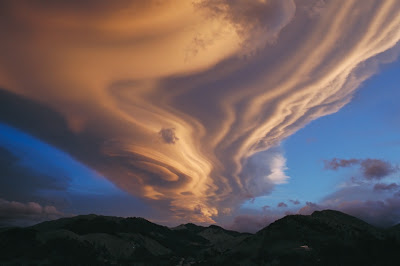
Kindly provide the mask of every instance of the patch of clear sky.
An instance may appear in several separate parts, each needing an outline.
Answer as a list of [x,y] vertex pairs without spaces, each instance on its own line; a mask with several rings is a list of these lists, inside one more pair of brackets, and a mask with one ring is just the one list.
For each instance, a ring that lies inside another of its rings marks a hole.
[[279,202],[286,202],[291,207],[296,207],[290,203],[289,199],[298,199],[304,205],[306,201],[317,202],[337,190],[338,186],[353,175],[358,175],[357,168],[336,171],[324,170],[324,160],[335,158],[375,158],[385,160],[395,164],[400,164],[400,59],[395,62],[387,65],[383,65],[378,73],[364,83],[357,91],[352,101],[336,113],[315,120],[286,140],[282,144],[288,167],[286,174],[291,177],[288,183],[276,186],[274,191],[269,195],[257,198],[253,203],[245,203],[243,207],[258,209],[265,205],[276,207]]

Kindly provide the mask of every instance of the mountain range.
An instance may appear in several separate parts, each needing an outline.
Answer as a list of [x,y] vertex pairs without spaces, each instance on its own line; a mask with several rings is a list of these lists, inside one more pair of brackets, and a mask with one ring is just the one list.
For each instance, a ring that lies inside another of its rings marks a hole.
[[231,231],[215,225],[205,227],[190,223],[171,228],[159,225],[138,217],[127,218],[93,215],[83,215],[44,222],[30,227],[14,227],[0,230],[0,265],[399,265],[400,257],[400,225],[384,229],[375,227],[359,219],[337,211],[325,210],[315,212],[310,215],[289,215],[271,224],[254,234]]

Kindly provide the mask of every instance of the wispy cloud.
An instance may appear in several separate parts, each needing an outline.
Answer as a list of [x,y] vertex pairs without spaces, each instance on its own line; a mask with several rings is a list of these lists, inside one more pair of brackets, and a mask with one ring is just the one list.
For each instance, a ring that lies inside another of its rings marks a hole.
[[392,191],[400,188],[400,185],[396,184],[398,183],[383,184],[385,183],[378,183],[374,185],[374,190],[379,191]]

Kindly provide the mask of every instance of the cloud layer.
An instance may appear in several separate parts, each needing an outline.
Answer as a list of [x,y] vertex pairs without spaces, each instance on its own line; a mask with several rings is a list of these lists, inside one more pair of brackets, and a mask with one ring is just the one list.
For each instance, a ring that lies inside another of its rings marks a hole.
[[17,224],[22,226],[24,225],[28,225],[46,220],[49,220],[59,218],[66,215],[59,211],[53,206],[42,206],[36,202],[32,202],[24,203],[13,201],[8,201],[0,198],[0,226],[13,225]]
[[325,161],[325,169],[336,170],[343,168],[350,167],[355,165],[359,165],[362,172],[364,178],[368,180],[374,180],[372,179],[378,180],[388,176],[398,171],[399,170],[398,166],[393,165],[388,162],[378,159],[362,159],[364,160],[358,159],[341,159],[335,158],[329,161]]
[[398,172],[398,166],[394,165],[389,162],[378,159],[338,159],[336,158],[329,161],[325,161],[325,169],[337,170],[342,167],[350,167],[354,165],[358,165],[361,176],[357,178],[353,176],[346,182],[339,187],[338,190],[328,195],[318,203],[309,202],[297,212],[300,214],[311,214],[314,210],[333,209],[341,211],[357,217],[377,226],[389,227],[400,223],[400,185],[391,181],[395,178],[392,174]]
[[400,219],[400,199],[399,195],[394,195],[385,199],[377,200],[340,200],[335,203],[327,201],[320,204],[313,203],[308,201],[305,206],[299,210],[298,214],[308,215],[315,211],[319,210],[330,209],[338,210],[349,214],[359,218],[371,224],[382,227],[388,227],[393,226],[399,223]]
[[[249,2],[240,0],[152,1],[53,1],[2,1],[0,11],[0,86],[11,93],[52,110],[50,117],[59,117],[51,130],[57,132],[57,125],[67,138],[59,139],[39,126],[47,117],[40,117],[37,125],[22,128],[65,150],[103,174],[122,189],[170,212],[170,218],[210,222],[220,214],[229,214],[242,200],[269,193],[275,184],[286,181],[284,159],[273,147],[314,119],[337,111],[347,103],[361,83],[375,72],[378,64],[391,58],[391,50],[400,39],[400,6],[397,0],[373,1],[336,1],[270,0]],[[376,170],[382,166],[370,161],[375,170],[365,172],[366,177],[378,178],[384,173]],[[259,162],[264,162],[268,169],[260,168]],[[36,115],[27,112],[27,120]]]

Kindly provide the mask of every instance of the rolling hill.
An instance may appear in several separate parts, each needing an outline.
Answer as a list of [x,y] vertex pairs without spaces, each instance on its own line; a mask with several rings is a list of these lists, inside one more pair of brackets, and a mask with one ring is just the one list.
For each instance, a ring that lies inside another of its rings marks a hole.
[[45,222],[26,228],[11,228],[0,231],[0,265],[397,265],[400,258],[400,225],[387,229],[377,228],[349,215],[336,211],[326,210],[315,212],[310,216],[296,215],[289,215],[269,225],[255,234],[241,233],[224,229],[215,225],[206,227],[188,223],[172,228],[159,225],[138,217],[126,218],[92,215],[84,215]]

